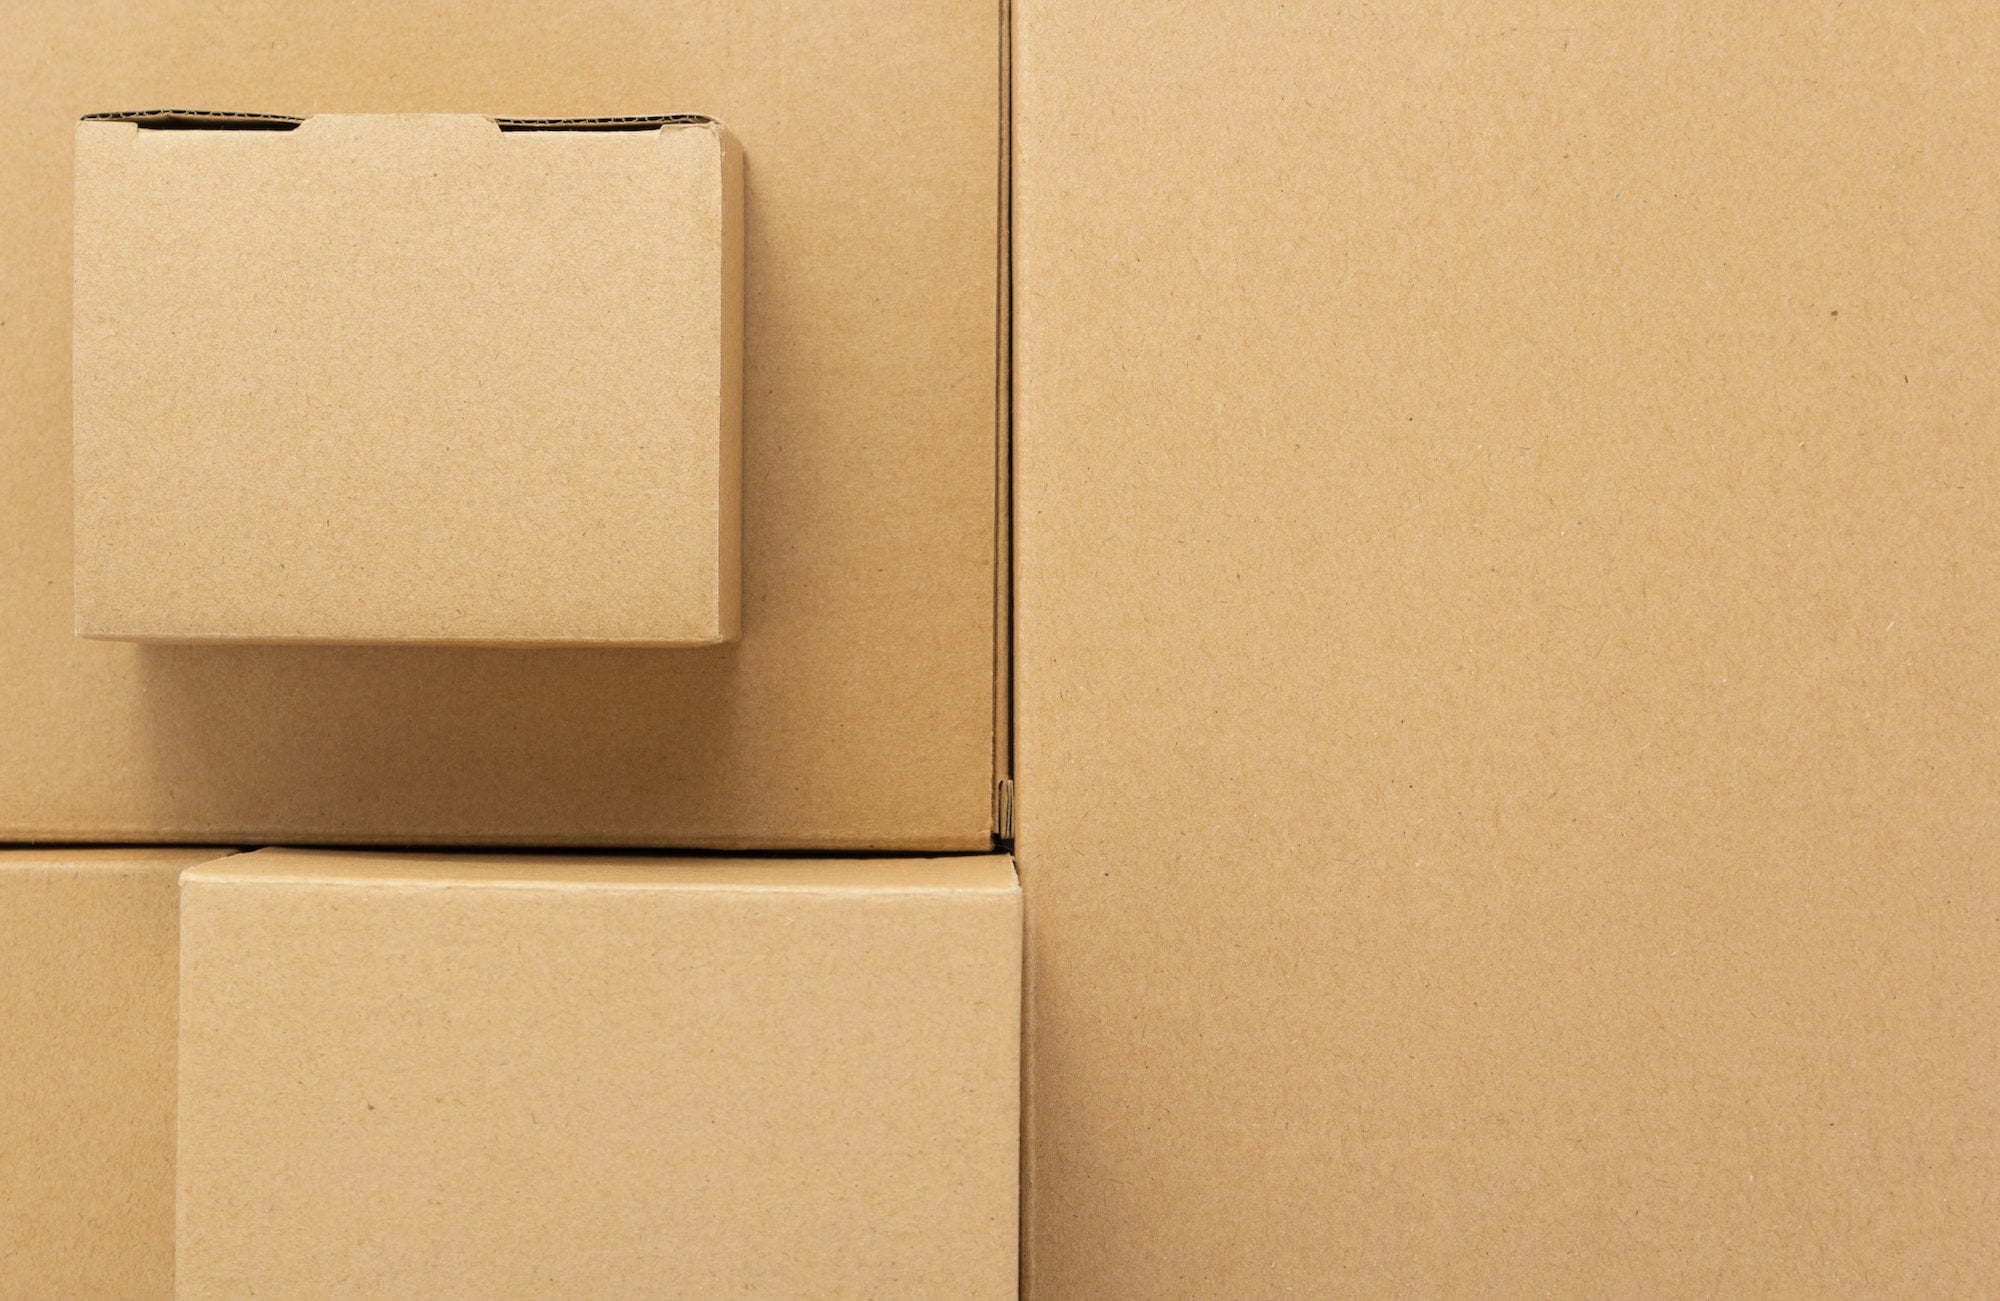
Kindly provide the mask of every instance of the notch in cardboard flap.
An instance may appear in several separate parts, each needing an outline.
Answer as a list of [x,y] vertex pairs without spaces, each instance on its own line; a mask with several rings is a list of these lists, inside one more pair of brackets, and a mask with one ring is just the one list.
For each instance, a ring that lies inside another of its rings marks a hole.
[[[125,122],[149,130],[240,130],[291,131],[307,121],[307,117],[266,113],[164,108],[87,114],[83,121]],[[565,131],[652,131],[678,125],[719,125],[716,119],[705,115],[684,113],[563,118],[526,118],[483,115],[502,132]]]
[[107,112],[84,115],[83,121],[128,122],[142,129],[291,131],[306,121],[303,117],[275,114],[183,109],[150,109],[125,112]]
[[664,114],[630,116],[569,118],[518,118],[496,117],[490,119],[503,132],[558,131],[646,131],[681,125],[720,125],[717,119],[702,114]]

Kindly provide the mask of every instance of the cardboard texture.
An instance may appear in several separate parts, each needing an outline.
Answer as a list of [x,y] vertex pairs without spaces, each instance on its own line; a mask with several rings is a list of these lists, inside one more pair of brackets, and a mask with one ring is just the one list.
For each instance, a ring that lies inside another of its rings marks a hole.
[[720,1296],[1013,1297],[1016,1287],[1021,896],[1008,858],[785,861],[374,855],[267,850],[187,874],[183,888],[178,1284],[180,1297],[613,1297]]
[[2000,508],[2000,117],[2000,8],[1949,4],[1342,6],[1027,0],[1014,6],[1018,848],[1030,913],[1029,1295],[1036,1298],[1347,1296],[1978,1296],[2000,1281]]
[[218,857],[223,849],[0,849],[0,1295],[9,1298],[119,1298],[123,1301],[165,1301],[173,1296],[175,1075],[178,875],[182,869]]
[[742,155],[722,125],[703,119],[526,122],[465,115],[319,115],[301,120],[144,114],[78,123],[75,164],[73,369],[76,629],[80,635],[141,640],[710,645],[734,639],[739,628]]
[[[1006,585],[997,565],[1000,8],[986,3],[841,2],[781,9],[729,0],[612,0],[580,7],[509,0],[472,10],[431,0],[368,0],[333,11],[278,0],[164,1],[142,5],[28,3],[10,7],[0,53],[0,417],[0,839],[986,850],[994,828],[996,757],[1006,755],[996,650]],[[70,401],[72,143],[83,114],[154,105],[260,109],[276,113],[490,113],[549,118],[689,109],[723,120],[744,148],[745,182],[742,635],[727,646],[678,650],[149,645],[80,641],[73,636]]]

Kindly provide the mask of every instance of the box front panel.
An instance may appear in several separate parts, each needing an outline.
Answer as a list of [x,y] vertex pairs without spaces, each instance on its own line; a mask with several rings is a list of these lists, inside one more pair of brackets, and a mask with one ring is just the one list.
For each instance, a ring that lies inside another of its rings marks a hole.
[[1013,1297],[1016,1290],[1020,947],[1020,896],[1006,860],[753,862],[629,863],[616,859],[409,857],[269,852],[247,856],[242,872],[190,873],[184,891],[177,1274],[182,1298],[328,1295],[443,1297]]
[[636,130],[508,129],[481,115],[320,115],[286,129],[161,128],[111,120],[77,126],[72,373],[77,631],[83,636],[164,641],[718,644],[723,640],[725,458],[734,468],[735,410],[723,392],[725,246],[740,217],[740,187],[725,188],[725,132],[707,121]]

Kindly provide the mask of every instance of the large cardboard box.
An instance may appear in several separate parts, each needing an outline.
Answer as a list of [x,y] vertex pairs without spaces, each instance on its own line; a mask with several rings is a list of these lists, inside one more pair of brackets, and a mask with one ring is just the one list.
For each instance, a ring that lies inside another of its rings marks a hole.
[[[0,51],[0,518],[0,839],[951,849],[991,847],[1006,756],[1000,415],[1001,9],[987,0],[851,0],[777,7],[740,0],[616,0],[584,6],[516,0],[471,7],[434,0],[368,0],[334,9],[286,0],[161,0],[136,7],[92,2],[12,5]],[[742,637],[726,646],[667,650],[137,645],[74,638],[70,412],[72,146],[80,116],[158,104],[293,113],[472,113],[547,118],[697,111],[725,122],[744,149],[745,187]]]
[[226,853],[217,849],[0,849],[0,1295],[9,1298],[120,1298],[126,1301],[165,1301],[173,1296],[175,1095],[178,876],[183,869]]
[[266,850],[186,874],[183,888],[178,1260],[179,1296],[558,1297],[1012,1297],[1017,1273],[1020,895],[1009,859],[672,860],[386,855]]
[[467,115],[318,115],[303,119],[200,112],[100,116],[77,124],[72,377],[77,628],[82,636],[175,641],[709,645],[733,639],[738,627],[742,255],[740,151],[721,124],[698,118],[526,121]]
[[1020,860],[1030,916],[1029,1294],[1037,1298],[1494,1296],[1992,1296],[2000,1269],[2000,515],[2000,7],[1942,3],[1331,5],[1022,0],[1015,8]]

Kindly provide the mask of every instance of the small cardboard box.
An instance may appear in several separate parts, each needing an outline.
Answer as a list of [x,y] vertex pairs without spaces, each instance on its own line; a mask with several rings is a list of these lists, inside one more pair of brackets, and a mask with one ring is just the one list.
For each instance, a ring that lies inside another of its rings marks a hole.
[[434,114],[286,117],[158,112],[86,120],[77,125],[74,290],[75,619],[84,637],[179,641],[706,645],[734,639],[738,626],[742,254],[740,154],[727,132],[708,118],[525,120]]
[[181,1298],[355,1296],[729,1296],[1013,1297],[1016,1283],[1021,928],[1019,888],[1007,857],[822,861],[509,857],[264,850],[183,878],[178,1278]]
[[0,1298],[118,1297],[130,1301],[165,1301],[173,1295],[175,1050],[177,973],[177,880],[181,870],[228,852],[209,849],[0,849]]

